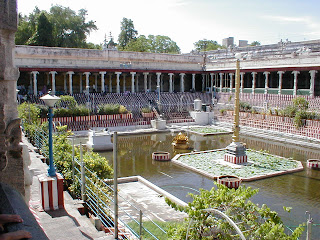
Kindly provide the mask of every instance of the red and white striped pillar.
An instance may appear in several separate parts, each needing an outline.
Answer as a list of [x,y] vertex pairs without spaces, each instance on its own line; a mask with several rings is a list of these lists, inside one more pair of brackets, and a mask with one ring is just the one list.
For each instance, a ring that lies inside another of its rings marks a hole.
[[40,184],[40,190],[41,198],[40,200],[44,211],[61,209],[64,208],[63,187],[63,182],[64,180],[61,174],[57,173],[55,177],[51,177],[46,174],[43,174],[38,177]]

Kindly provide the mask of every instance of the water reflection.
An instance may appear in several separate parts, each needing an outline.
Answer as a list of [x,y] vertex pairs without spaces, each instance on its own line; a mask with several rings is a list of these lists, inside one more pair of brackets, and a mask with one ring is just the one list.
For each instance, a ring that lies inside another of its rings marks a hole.
[[[245,183],[248,186],[260,189],[259,194],[252,199],[259,204],[265,203],[274,210],[279,212],[287,225],[296,225],[306,220],[305,211],[310,211],[315,223],[320,223],[320,171],[308,169],[306,167],[306,160],[312,158],[320,158],[320,151],[296,146],[289,143],[283,143],[255,138],[242,136],[239,141],[245,142],[248,148],[259,150],[262,149],[277,155],[302,161],[305,170],[301,172]],[[213,181],[200,175],[179,167],[169,162],[164,163],[153,161],[151,157],[153,151],[169,151],[172,157],[181,152],[173,149],[171,144],[175,134],[166,133],[168,134],[151,134],[135,136],[119,136],[118,141],[118,146],[119,176],[123,177],[135,175],[140,175],[162,188],[185,201],[190,201],[190,197],[187,196],[187,192],[196,193],[199,188],[210,189],[213,187]],[[183,151],[185,152],[224,148],[231,142],[231,135],[211,136],[204,137],[196,134],[189,134],[189,140],[191,149]],[[112,163],[112,152],[104,152],[100,154],[104,156]],[[293,207],[292,213],[288,214],[283,211],[282,206]],[[312,234],[320,234],[320,227],[315,227]]]

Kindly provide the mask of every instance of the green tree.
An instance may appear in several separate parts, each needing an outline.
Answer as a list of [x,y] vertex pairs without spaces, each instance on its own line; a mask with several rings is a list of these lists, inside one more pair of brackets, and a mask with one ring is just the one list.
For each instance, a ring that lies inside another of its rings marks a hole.
[[140,35],[137,39],[130,41],[128,45],[124,48],[124,51],[148,52],[159,53],[170,53],[174,54],[176,53],[180,53],[180,49],[177,45],[176,42],[172,41],[169,37],[160,35],[149,35],[147,39],[144,35]]
[[205,51],[216,50],[220,48],[224,48],[222,46],[217,43],[217,41],[204,39],[202,40],[200,40],[194,43],[195,50],[200,51]]
[[134,25],[132,20],[131,19],[123,18],[121,22],[121,31],[118,38],[118,49],[120,50],[124,50],[124,48],[128,45],[130,41],[135,40],[138,34],[138,31],[134,29]]
[[254,41],[249,45],[252,46],[259,46],[262,44],[258,41]]
[[51,7],[50,12],[50,20],[53,24],[55,26],[54,31],[56,46],[61,47],[70,47],[85,48],[87,47],[86,38],[89,33],[93,30],[97,30],[97,26],[96,26],[94,21],[85,22],[87,13],[87,10],[83,9],[79,10],[78,15],[74,11],[69,8],[62,7],[62,6],[57,5]]
[[28,45],[45,46],[54,46],[53,27],[52,23],[50,23],[47,17],[45,12],[41,12],[41,13],[38,18],[38,23],[37,25],[35,34],[27,41]]
[[[300,237],[304,229],[303,224],[294,230],[290,235],[286,234],[284,226],[277,212],[273,211],[264,204],[261,207],[248,200],[258,192],[258,189],[253,189],[240,186],[237,190],[230,189],[223,185],[217,184],[217,189],[213,188],[209,190],[200,189],[200,195],[189,194],[194,199],[185,207],[178,206],[166,198],[168,204],[176,209],[187,213],[188,217],[180,226],[174,227],[168,232],[170,239],[185,239],[189,228],[188,239],[222,239],[226,240],[237,239],[240,237],[234,232],[234,229],[228,222],[216,215],[214,217],[210,214],[205,209],[213,208],[222,211],[234,221],[241,230],[247,239],[256,240],[254,239],[267,240],[271,239],[284,240],[295,240]],[[290,211],[290,208],[283,207],[285,211]],[[192,221],[190,226],[191,218]]]
[[150,52],[150,43],[148,39],[143,35],[141,35],[136,39],[131,41],[127,44],[123,50],[126,51],[144,52]]
[[154,36],[155,35],[150,35],[148,36],[151,47],[151,52],[160,53],[180,53],[180,49],[177,45],[172,39],[167,36],[158,35]]
[[[84,48],[101,48],[101,46],[86,42],[87,35],[92,31],[98,29],[94,21],[86,22],[87,11],[84,9],[79,10],[78,14],[69,8],[67,8],[57,5],[51,7],[50,12],[41,11],[36,7],[34,11],[27,16],[22,16],[19,13],[19,23],[15,41],[16,44],[25,45],[36,45],[47,46],[49,45],[59,47]],[[52,43],[48,44],[48,39],[44,38],[45,33],[51,32],[50,26],[52,26]]]

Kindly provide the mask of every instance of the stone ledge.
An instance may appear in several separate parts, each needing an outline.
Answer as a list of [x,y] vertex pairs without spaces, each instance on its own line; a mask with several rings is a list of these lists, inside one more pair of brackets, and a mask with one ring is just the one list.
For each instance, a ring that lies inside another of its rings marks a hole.
[[48,239],[48,238],[39,225],[34,216],[29,209],[29,208],[24,201],[20,193],[15,190],[9,186],[3,183],[0,183],[0,214],[16,214],[20,215],[23,220],[23,223],[18,223],[8,224],[5,230],[9,232],[12,232],[20,230],[25,230],[31,233],[33,239],[39,239],[44,240]]

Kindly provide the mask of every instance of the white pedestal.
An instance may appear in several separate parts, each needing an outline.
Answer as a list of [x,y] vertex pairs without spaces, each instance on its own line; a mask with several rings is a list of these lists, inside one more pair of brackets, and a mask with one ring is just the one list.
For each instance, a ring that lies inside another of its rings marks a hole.
[[210,125],[212,123],[213,117],[213,112],[206,112],[192,111],[191,110],[190,115],[195,121],[195,124],[200,125]]
[[166,120],[158,119],[153,119],[155,120],[151,120],[151,124],[152,128],[154,128],[160,130],[166,129]]
[[89,130],[88,135],[88,139],[87,146],[95,151],[99,151],[112,150],[113,148],[113,144],[111,141],[111,134],[107,131],[103,131],[105,130],[99,131]]

